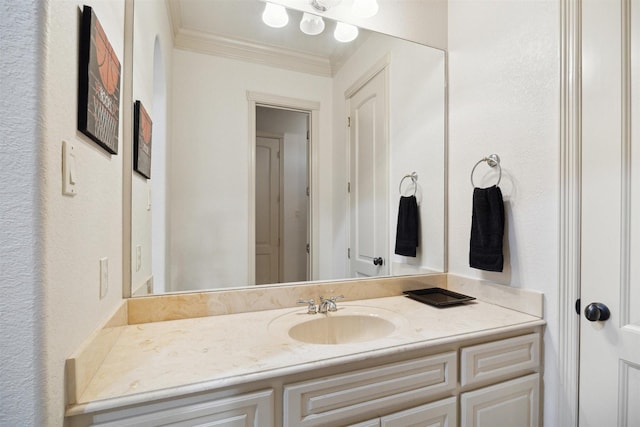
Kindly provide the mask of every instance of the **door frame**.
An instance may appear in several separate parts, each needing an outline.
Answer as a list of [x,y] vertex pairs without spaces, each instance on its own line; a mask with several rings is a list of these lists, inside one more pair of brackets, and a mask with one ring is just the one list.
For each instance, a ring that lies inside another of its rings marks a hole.
[[315,250],[314,243],[320,241],[319,223],[316,219],[320,217],[318,188],[319,180],[318,155],[320,120],[320,102],[251,91],[247,91],[248,109],[248,136],[249,169],[248,194],[248,251],[247,255],[248,263],[247,267],[249,283],[255,283],[255,150],[256,128],[256,107],[261,106],[299,111],[308,113],[310,117],[309,142],[309,153],[310,159],[308,171],[307,170],[310,190],[309,201],[309,214],[311,225],[308,238],[309,242],[309,253],[310,263],[308,275],[312,280],[316,278],[316,274],[319,270],[319,251]]
[[560,76],[559,195],[559,225],[558,282],[558,345],[557,358],[559,379],[558,390],[564,398],[557,408],[556,425],[577,426],[579,413],[579,349],[580,317],[575,310],[575,303],[580,298],[581,222],[581,203],[582,99],[581,80],[582,18],[582,0],[560,0]]

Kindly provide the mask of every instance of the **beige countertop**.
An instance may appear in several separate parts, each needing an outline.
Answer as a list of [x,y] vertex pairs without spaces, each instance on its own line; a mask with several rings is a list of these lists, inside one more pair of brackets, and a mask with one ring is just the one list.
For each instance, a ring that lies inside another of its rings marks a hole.
[[490,334],[544,324],[541,318],[485,302],[479,301],[443,308],[432,307],[401,296],[388,297],[338,303],[339,312],[328,315],[343,315],[368,309],[392,320],[396,329],[387,337],[363,342],[334,345],[304,343],[291,339],[286,332],[291,325],[326,315],[308,315],[304,307],[288,308],[122,326],[121,331],[115,343],[80,397],[67,411],[68,416],[154,399],[171,397],[300,372],[306,370],[359,361],[369,357],[390,355],[405,351],[429,347],[461,339],[470,339]]

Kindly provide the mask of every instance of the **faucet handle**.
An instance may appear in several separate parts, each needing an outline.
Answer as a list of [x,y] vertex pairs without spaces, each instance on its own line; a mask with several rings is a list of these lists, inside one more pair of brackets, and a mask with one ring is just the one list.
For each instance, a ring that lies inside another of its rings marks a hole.
[[308,304],[307,311],[308,314],[316,314],[317,310],[314,299],[304,300],[305,299],[300,299],[296,302],[299,304]]
[[329,301],[328,307],[328,311],[334,312],[338,310],[337,308],[336,301],[338,299],[343,299],[344,297],[344,295],[340,295],[338,296],[333,296],[327,299],[328,303]]

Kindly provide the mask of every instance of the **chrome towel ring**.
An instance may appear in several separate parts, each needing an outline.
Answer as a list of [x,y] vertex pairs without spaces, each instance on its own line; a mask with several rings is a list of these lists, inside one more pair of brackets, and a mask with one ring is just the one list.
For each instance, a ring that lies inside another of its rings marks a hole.
[[472,186],[474,188],[476,187],[473,180],[473,176],[475,171],[477,167],[480,163],[485,162],[492,168],[497,166],[499,171],[498,179],[495,185],[499,185],[501,178],[502,173],[499,156],[496,154],[492,154],[487,157],[483,158],[476,163],[472,169],[470,177]]
[[417,186],[418,174],[415,172],[410,173],[412,174],[408,174],[403,177],[400,182],[399,187],[399,192],[401,196],[403,196],[402,187],[403,181],[408,178],[410,178],[414,187],[413,197],[414,195],[415,197],[417,190]]

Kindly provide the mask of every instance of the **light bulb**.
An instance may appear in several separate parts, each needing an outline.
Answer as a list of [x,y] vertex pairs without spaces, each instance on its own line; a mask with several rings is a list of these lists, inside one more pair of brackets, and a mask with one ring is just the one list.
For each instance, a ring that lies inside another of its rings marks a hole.
[[325,24],[322,18],[318,16],[307,13],[304,13],[302,18],[300,22],[300,30],[304,33],[310,35],[317,35],[323,32]]
[[334,34],[335,39],[341,42],[350,42],[354,40],[358,35],[358,28],[352,25],[346,24],[338,21],[335,29]]
[[377,0],[354,0],[352,7],[352,11],[354,15],[360,18],[369,18],[377,14],[379,8]]
[[266,3],[264,11],[262,15],[262,19],[265,24],[271,27],[276,28],[281,28],[287,25],[289,17],[284,6],[280,5],[276,5],[271,3]]

